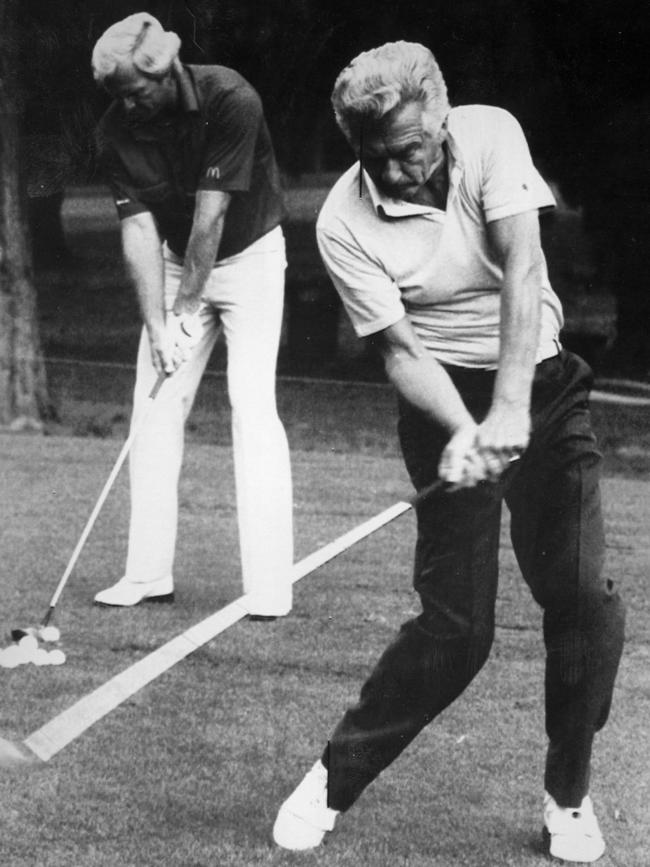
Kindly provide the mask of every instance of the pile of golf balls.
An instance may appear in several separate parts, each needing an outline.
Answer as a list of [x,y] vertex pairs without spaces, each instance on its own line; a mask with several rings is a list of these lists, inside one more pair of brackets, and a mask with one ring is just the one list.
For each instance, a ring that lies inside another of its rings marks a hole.
[[65,653],[59,648],[48,649],[39,645],[39,639],[45,643],[56,643],[60,637],[60,631],[54,626],[46,626],[39,629],[28,629],[25,634],[16,642],[0,650],[0,667],[7,668],[15,668],[23,664],[31,663],[37,666],[60,665],[66,661]]

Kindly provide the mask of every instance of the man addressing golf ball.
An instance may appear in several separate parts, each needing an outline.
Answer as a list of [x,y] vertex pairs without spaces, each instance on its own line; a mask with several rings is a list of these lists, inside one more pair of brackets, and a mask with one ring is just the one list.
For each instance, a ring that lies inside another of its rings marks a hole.
[[[623,642],[624,609],[614,583],[601,575],[604,546],[599,486],[599,457],[587,407],[592,373],[580,358],[560,348],[561,304],[550,286],[540,241],[538,211],[554,204],[552,193],[535,168],[520,126],[506,110],[481,105],[450,107],[445,82],[432,53],[421,44],[391,43],[358,56],[339,76],[331,96],[337,121],[358,160],[333,187],[317,221],[317,234],[321,255],[359,336],[376,345],[400,400],[399,433],[405,464],[418,491],[442,479],[451,485],[416,503],[418,531],[414,579],[423,613],[403,626],[363,686],[359,700],[341,719],[320,759],[280,809],[273,831],[278,845],[300,851],[318,846],[335,822],[429,722],[460,695],[487,660],[493,639],[502,499],[510,508],[512,542],[523,576],[544,613],[546,656],[546,726],[549,738],[540,806],[552,856],[585,863],[601,857],[605,847],[588,792],[593,737],[606,722]],[[505,798],[500,806],[505,825],[514,806]]]
[[275,373],[284,299],[285,244],[280,225],[285,213],[273,148],[258,94],[238,73],[222,66],[189,66],[179,62],[180,39],[147,13],[137,13],[110,27],[97,42],[91,60],[95,79],[114,99],[97,128],[100,158],[115,198],[127,268],[136,290],[144,322],[137,363],[132,432],[159,373],[170,373],[137,434],[130,454],[131,514],[125,573],[117,583],[95,595],[97,604],[122,607],[146,601],[172,601],[174,589],[173,567],[178,517],[178,481],[182,458],[184,425],[212,349],[222,329],[228,352],[228,393],[231,406],[236,495],[243,584],[250,615],[261,619],[287,615],[292,605],[291,565],[293,560],[291,475],[287,439],[275,405]]

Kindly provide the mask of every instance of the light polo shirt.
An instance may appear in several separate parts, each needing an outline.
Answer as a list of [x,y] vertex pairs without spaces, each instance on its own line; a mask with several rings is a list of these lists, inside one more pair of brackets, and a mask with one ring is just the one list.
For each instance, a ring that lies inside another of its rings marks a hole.
[[[407,315],[423,344],[441,363],[476,368],[495,368],[499,355],[500,294],[504,273],[488,243],[486,223],[534,209],[553,207],[555,202],[551,191],[534,167],[522,129],[512,115],[499,108],[475,105],[451,109],[447,120],[449,188],[446,210],[391,199],[381,194],[365,171],[360,191],[358,162],[350,168],[333,187],[317,220],[317,238],[323,261],[342,299],[357,334],[363,338],[395,324]],[[537,361],[558,354],[559,332],[563,323],[561,303],[551,288],[544,262],[542,286],[542,318]]]
[[154,215],[161,236],[175,255],[182,258],[191,232],[197,190],[218,190],[231,194],[218,255],[219,260],[238,254],[279,225],[285,212],[278,168],[259,96],[249,83],[235,71],[222,66],[189,66],[182,66],[177,76],[179,107],[173,118],[155,118],[147,122],[135,123],[129,120],[119,100],[112,103],[100,122],[97,135],[100,158],[108,182],[112,189],[120,219],[148,211]]

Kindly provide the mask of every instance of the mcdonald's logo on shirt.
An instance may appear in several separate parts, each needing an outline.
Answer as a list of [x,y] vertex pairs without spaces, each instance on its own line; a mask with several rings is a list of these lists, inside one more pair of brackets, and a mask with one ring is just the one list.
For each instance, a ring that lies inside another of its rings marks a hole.
[[217,166],[212,166],[207,169],[206,174],[207,179],[220,179],[220,168]]

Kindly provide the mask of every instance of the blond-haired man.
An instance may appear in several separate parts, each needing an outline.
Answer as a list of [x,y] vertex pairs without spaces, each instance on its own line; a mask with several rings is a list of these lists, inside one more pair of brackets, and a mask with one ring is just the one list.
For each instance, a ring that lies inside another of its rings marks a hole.
[[97,604],[117,607],[172,599],[178,503],[177,489],[183,449],[183,428],[208,358],[221,330],[225,337],[228,355],[227,383],[232,413],[233,446],[243,583],[251,616],[260,620],[285,615],[291,610],[292,518],[291,476],[287,439],[275,406],[275,372],[283,305],[285,254],[281,225],[284,209],[277,166],[259,95],[237,72],[222,66],[188,66],[179,61],[180,39],[147,13],[136,13],[110,27],[97,42],[91,59],[95,80],[115,98],[97,128],[100,155],[120,216],[125,261],[138,295],[144,323],[137,364],[133,417],[137,417],[160,371],[169,373],[131,453],[131,520],[125,574],[117,583],[96,595]]

